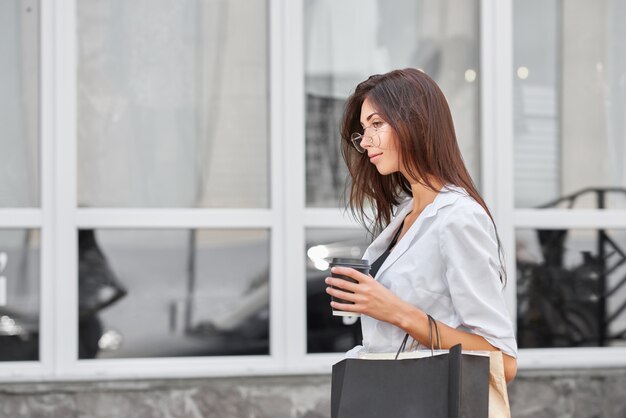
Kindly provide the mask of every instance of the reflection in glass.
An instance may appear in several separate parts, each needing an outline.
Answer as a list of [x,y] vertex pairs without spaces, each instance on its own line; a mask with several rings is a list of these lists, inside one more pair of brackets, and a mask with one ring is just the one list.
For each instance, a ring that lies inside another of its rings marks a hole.
[[626,344],[626,230],[577,230],[556,229],[552,230],[518,230],[516,235],[518,344],[521,348],[544,347],[615,346]]
[[362,339],[360,322],[357,318],[333,316],[330,305],[330,296],[326,293],[324,279],[329,275],[328,262],[334,257],[360,258],[370,242],[361,229],[316,229],[311,228],[306,230],[306,242],[305,249],[306,253],[307,301],[307,352],[311,353],[330,352],[341,352],[346,351],[361,343]]
[[215,1],[193,0],[178,2],[159,0],[144,2],[120,0],[82,0],[77,3],[78,69],[78,126],[78,205],[84,207],[263,207],[269,206],[268,77],[267,1]]
[[79,319],[79,350],[81,358],[123,358],[269,354],[269,231],[263,230],[80,230],[79,235]]
[[78,308],[79,320],[79,358],[95,358],[100,349],[100,340],[103,335],[102,326],[98,313],[116,302],[127,294],[126,288],[113,270],[96,239],[96,235],[93,229],[78,230],[79,266],[78,270],[79,286],[79,304]]
[[40,236],[38,230],[6,230],[0,230],[0,292],[4,293],[0,298],[0,361],[35,361],[39,359],[40,274]]
[[[521,208],[542,206],[551,201],[580,192],[588,188],[613,188],[626,186],[626,77],[626,27],[622,24],[626,17],[626,3],[618,0],[609,0],[600,2],[543,0],[515,0],[514,5],[514,109],[515,205]],[[606,202],[605,208],[626,208],[626,199],[621,195],[612,195]],[[577,201],[577,207],[592,208],[599,207],[591,195]]]
[[373,74],[386,72],[398,68],[414,67],[422,69],[437,81],[449,101],[461,150],[469,170],[477,184],[480,184],[479,101],[479,2],[474,0],[346,0],[342,1],[322,0],[305,0],[305,78],[306,100],[306,204],[310,207],[336,207],[342,203],[347,171],[340,154],[339,124],[345,100],[358,83]]
[[39,135],[39,2],[35,0],[0,0],[0,180],[0,207],[36,207],[40,206],[39,156],[40,152]]

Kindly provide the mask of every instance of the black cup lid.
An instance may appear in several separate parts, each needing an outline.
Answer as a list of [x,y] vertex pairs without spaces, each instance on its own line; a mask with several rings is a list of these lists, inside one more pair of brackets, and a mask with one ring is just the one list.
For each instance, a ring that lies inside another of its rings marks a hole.
[[332,258],[330,262],[330,264],[335,265],[347,265],[345,264],[360,266],[364,266],[370,267],[369,260],[357,258]]

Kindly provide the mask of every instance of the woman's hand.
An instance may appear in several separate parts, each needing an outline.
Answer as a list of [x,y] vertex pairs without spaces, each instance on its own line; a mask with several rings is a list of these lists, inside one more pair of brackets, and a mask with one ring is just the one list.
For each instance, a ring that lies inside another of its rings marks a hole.
[[[340,278],[327,277],[325,283],[336,288],[328,287],[325,291],[332,296],[355,303],[350,304],[331,302],[332,307],[339,310],[365,314],[378,320],[390,323],[402,329],[411,335],[414,339],[427,346],[430,340],[430,325],[428,318],[424,312],[402,300],[370,276],[348,267],[333,267],[332,273],[347,276],[359,282],[353,283]],[[473,333],[451,327],[438,321],[438,325],[441,342],[441,348],[448,349],[459,343],[463,345],[463,349],[472,350],[498,350],[483,337]],[[515,358],[504,354],[505,376],[508,383],[516,376],[517,362]]]
[[325,290],[331,296],[342,299],[346,301],[354,302],[354,304],[350,304],[335,302],[331,302],[331,306],[335,309],[350,312],[361,313],[369,316],[381,321],[397,324],[398,315],[400,310],[400,306],[406,303],[370,276],[348,267],[333,267],[332,273],[350,277],[359,283],[353,283],[340,278],[327,277],[325,281],[330,287]]

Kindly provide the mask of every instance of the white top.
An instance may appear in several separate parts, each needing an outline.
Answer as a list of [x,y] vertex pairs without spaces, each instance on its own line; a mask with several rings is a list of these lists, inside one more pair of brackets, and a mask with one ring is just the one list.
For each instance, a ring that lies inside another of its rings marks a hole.
[[[494,227],[488,213],[462,188],[449,185],[442,189],[433,202],[426,206],[415,222],[395,246],[377,273],[376,279],[400,298],[417,307],[437,320],[454,328],[459,328],[482,336],[491,344],[509,355],[517,357],[517,346],[511,320],[504,300],[503,287],[499,274],[498,246]],[[349,358],[364,352],[397,352],[406,333],[402,329],[362,314],[363,346],[358,346],[346,353]],[[412,208],[413,200],[409,199],[399,206],[397,214],[391,222],[367,249],[363,257],[372,263],[387,249],[394,234]]]

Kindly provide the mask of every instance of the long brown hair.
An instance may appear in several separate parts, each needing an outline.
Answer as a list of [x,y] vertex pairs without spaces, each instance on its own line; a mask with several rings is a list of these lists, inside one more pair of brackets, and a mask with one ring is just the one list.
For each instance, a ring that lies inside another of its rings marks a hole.
[[[437,191],[432,181],[455,185],[464,188],[473,199],[481,205],[494,223],[493,217],[486,204],[478,192],[463,160],[457,141],[451,113],[445,96],[432,78],[420,70],[409,68],[370,77],[359,84],[347,101],[341,124],[341,151],[351,177],[349,197],[349,206],[354,216],[372,233],[380,232],[391,221],[394,209],[407,195],[412,196],[411,183],[399,172],[384,176],[380,175],[374,165],[369,162],[367,155],[359,153],[352,144],[350,137],[353,132],[361,132],[360,115],[363,102],[367,97],[376,110],[395,132],[401,163],[406,169],[408,175],[432,190]],[[501,274],[505,274],[500,240],[496,230],[498,249],[502,270]],[[373,218],[368,217],[366,207],[374,207]]]

